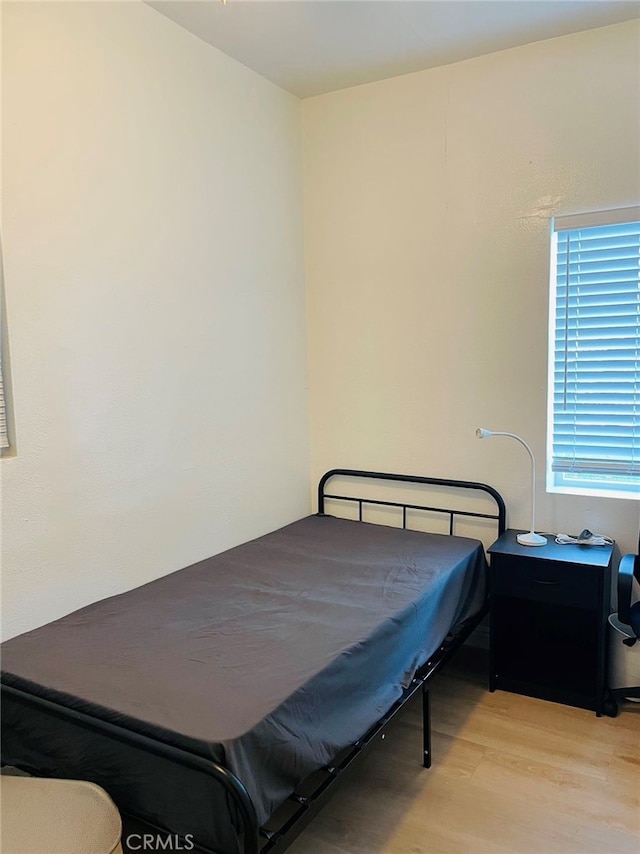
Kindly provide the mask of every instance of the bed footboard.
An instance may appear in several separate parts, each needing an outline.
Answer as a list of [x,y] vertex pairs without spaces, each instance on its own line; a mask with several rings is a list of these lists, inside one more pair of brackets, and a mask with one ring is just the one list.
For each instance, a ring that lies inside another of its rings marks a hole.
[[[3,683],[1,687],[3,702],[18,707],[34,707],[41,713],[107,739],[120,742],[130,747],[209,777],[222,787],[234,809],[238,818],[240,850],[243,854],[260,854],[259,828],[254,807],[244,786],[230,770],[216,762],[137,732],[51,701]],[[145,816],[128,811],[119,804],[121,810],[161,836],[167,835],[167,829],[156,825]],[[217,853],[200,845],[195,845],[191,850],[212,854]],[[22,769],[28,772],[34,771],[28,767]]]

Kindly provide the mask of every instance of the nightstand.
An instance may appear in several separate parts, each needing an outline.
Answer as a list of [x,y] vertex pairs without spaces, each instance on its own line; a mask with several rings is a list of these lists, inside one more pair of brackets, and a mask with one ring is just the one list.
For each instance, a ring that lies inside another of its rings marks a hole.
[[599,716],[604,712],[613,713],[606,698],[607,643],[613,571],[619,556],[616,546],[558,545],[550,534],[547,545],[539,547],[520,546],[515,539],[518,531],[508,530],[489,549],[490,561],[490,690],[501,689],[593,710]]

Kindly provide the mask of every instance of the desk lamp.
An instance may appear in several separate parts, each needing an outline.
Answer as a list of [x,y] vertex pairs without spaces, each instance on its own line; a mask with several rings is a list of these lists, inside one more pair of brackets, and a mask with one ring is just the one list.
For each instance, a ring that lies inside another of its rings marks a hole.
[[517,541],[520,545],[527,546],[542,546],[546,545],[547,541],[545,537],[535,533],[535,459],[532,450],[525,440],[513,433],[507,432],[490,431],[484,428],[477,428],[476,435],[477,439],[482,439],[497,436],[509,437],[514,439],[520,443],[526,448],[531,460],[531,525],[529,533],[517,534]]

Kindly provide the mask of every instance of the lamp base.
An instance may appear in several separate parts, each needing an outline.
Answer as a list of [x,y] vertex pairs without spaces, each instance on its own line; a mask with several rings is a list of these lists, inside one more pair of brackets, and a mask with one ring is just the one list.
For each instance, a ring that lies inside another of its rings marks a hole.
[[543,546],[547,544],[547,540],[544,536],[531,532],[520,534],[516,537],[518,544],[525,546]]

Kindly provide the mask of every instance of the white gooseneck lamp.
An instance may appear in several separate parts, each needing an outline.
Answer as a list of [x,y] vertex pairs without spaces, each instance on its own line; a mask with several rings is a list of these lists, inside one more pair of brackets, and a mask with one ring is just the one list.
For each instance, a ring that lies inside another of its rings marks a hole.
[[499,436],[513,438],[525,447],[529,455],[531,462],[531,526],[529,532],[517,535],[517,541],[520,545],[527,546],[542,546],[546,545],[547,541],[545,537],[535,533],[535,481],[536,477],[535,466],[535,459],[532,450],[526,441],[514,433],[506,432],[491,431],[484,428],[477,428],[476,433],[476,438],[481,439]]

